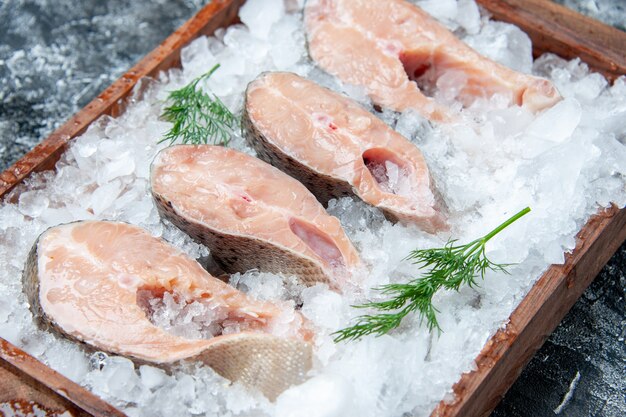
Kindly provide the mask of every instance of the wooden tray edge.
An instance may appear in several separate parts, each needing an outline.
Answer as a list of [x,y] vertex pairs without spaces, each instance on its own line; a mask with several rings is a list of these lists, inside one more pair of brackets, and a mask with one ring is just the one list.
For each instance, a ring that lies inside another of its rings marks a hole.
[[533,53],[536,57],[545,52],[551,52],[568,59],[579,58],[596,71],[601,73],[611,81],[622,75],[626,74],[626,33],[592,18],[585,16],[552,1],[542,0],[476,0],[479,4],[490,12],[494,19],[512,23],[519,27],[528,34],[532,41],[533,47]]
[[[9,377],[9,381],[19,378],[21,384],[29,386],[26,390],[14,386],[10,387],[30,398],[23,398],[22,401],[34,402],[37,406],[47,408],[51,406],[70,409],[79,415],[94,415],[114,417],[124,417],[125,414],[81,386],[70,380],[0,337],[0,370],[7,370],[2,376]],[[58,410],[60,414],[67,410]],[[3,392],[0,396],[7,395]]]
[[514,382],[523,368],[545,341],[609,259],[626,239],[626,210],[612,207],[592,217],[579,233],[575,250],[567,256],[564,265],[552,265],[533,286],[512,314],[507,325],[496,333],[487,343],[475,361],[477,366],[476,370],[462,375],[461,379],[454,385],[455,399],[451,402],[441,401],[430,417],[473,416],[486,416],[494,409],[502,397]]
[[177,66],[180,61],[180,50],[194,39],[203,34],[211,34],[218,28],[228,25],[237,19],[238,9],[245,0],[213,0],[168,37],[158,46],[112,84],[23,157],[6,170],[0,174],[0,199],[33,172],[53,169],[55,164],[71,139],[83,133],[92,122],[103,115],[117,116],[124,111],[124,99],[130,94],[137,83],[144,77],[156,76],[161,71]]
[[[227,26],[237,20],[239,7],[246,0],[213,0],[179,28],[98,96],[18,161],[0,175],[0,199],[5,198],[14,187],[21,183],[32,173],[54,168],[55,164],[66,148],[69,141],[84,132],[90,124],[103,115],[119,115],[124,111],[126,98],[132,94],[132,90],[142,78],[156,75],[161,71],[177,66],[180,62],[180,50],[191,41],[201,35],[210,35],[219,27]],[[0,369],[8,381],[0,381],[0,388],[5,383],[14,383],[18,376],[23,378],[23,385],[28,385],[27,389],[19,390],[23,394],[33,395],[33,398],[16,398],[17,403],[32,401],[36,405],[52,404],[56,406],[74,404],[68,410],[78,411],[82,415],[90,415],[106,417],[122,417],[126,415],[86,389],[68,379],[4,339],[0,338]]]

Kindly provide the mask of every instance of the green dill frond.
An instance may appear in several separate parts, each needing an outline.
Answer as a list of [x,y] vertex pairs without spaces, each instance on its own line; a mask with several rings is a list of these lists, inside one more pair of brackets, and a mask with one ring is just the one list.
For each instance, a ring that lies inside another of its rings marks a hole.
[[381,336],[398,327],[406,316],[415,312],[419,315],[421,323],[425,321],[429,331],[441,330],[436,316],[437,310],[432,303],[433,296],[441,289],[458,291],[462,285],[477,286],[476,278],[483,279],[488,270],[507,273],[506,268],[510,264],[498,264],[491,261],[486,257],[485,246],[487,242],[505,228],[529,212],[530,208],[526,207],[484,236],[464,245],[458,245],[456,240],[450,240],[441,248],[413,250],[406,258],[425,271],[421,277],[405,283],[390,284],[375,288],[381,295],[389,297],[386,300],[366,303],[352,307],[378,310],[377,314],[368,314],[357,317],[354,325],[333,333],[335,342],[355,340],[367,335]]
[[217,63],[213,68],[180,89],[170,92],[167,101],[170,105],[165,108],[161,116],[165,120],[174,124],[159,142],[169,141],[171,145],[178,140],[184,144],[206,144],[227,145],[231,137],[232,130],[237,123],[237,119],[216,95],[207,93],[197,87],[200,82],[209,78],[220,67]]

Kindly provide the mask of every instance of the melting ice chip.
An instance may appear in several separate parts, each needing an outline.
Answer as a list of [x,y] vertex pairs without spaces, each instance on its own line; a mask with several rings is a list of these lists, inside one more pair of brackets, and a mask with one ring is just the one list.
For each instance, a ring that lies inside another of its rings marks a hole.
[[449,24],[454,20],[457,15],[458,11],[458,6],[456,0],[422,0],[417,3],[420,8],[421,8],[434,17],[439,20]]
[[108,356],[107,354],[103,352],[97,351],[91,355],[89,361],[89,365],[92,370],[102,370],[104,366],[105,366],[107,362]]
[[527,34],[514,25],[503,22],[495,22],[491,21],[481,28],[479,34],[467,36],[463,39],[467,44],[476,50],[481,54],[497,62],[507,66],[517,71],[528,73],[532,72],[532,44],[530,39]]
[[149,388],[153,389],[162,385],[166,382],[167,376],[165,372],[161,369],[156,368],[148,365],[142,365],[139,369],[140,373],[140,377],[143,384]]
[[47,197],[36,191],[26,191],[21,194],[19,198],[19,209],[22,214],[35,218],[42,214],[48,207],[50,201]]
[[562,142],[570,137],[580,122],[582,114],[582,110],[578,101],[574,99],[564,99],[538,116],[527,128],[527,134],[542,139],[558,143]]
[[461,26],[470,34],[475,34],[479,32],[481,24],[480,12],[476,3],[472,0],[459,0],[457,3],[457,7],[458,9],[456,19]]
[[273,28],[270,32],[270,37],[269,41],[272,46],[270,54],[277,68],[282,69],[286,69],[298,62],[303,53],[302,47],[299,45],[297,33],[298,33],[300,21],[291,16],[289,19],[281,19]]

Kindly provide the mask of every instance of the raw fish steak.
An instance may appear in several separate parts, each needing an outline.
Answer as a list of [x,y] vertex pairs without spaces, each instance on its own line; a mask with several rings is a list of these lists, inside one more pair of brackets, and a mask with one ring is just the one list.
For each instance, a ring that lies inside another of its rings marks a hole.
[[308,0],[305,10],[305,22],[310,56],[320,67],[347,83],[365,87],[372,100],[379,105],[398,111],[413,109],[430,120],[441,121],[451,120],[450,111],[422,92],[437,86],[454,90],[457,99],[468,106],[477,98],[488,98],[496,93],[506,95],[512,104],[523,105],[535,112],[551,106],[562,98],[550,81],[515,71],[482,56],[457,38],[446,28],[418,7],[404,0]]
[[415,224],[431,233],[446,227],[442,206],[436,195],[426,162],[420,151],[410,142],[350,99],[291,73],[264,73],[247,87],[242,125],[247,139],[261,157],[301,181],[325,204],[330,199],[354,194],[364,201],[382,210],[389,219]]
[[212,256],[227,272],[243,272],[253,269],[296,276],[307,285],[323,282],[338,290],[359,264],[359,257],[344,232],[337,218],[330,216],[311,193],[300,183],[279,170],[258,159],[237,151],[219,146],[203,145],[196,146],[180,145],[164,149],[155,157],[151,172],[152,193],[162,216],[169,220],[195,239],[209,247]]
[[[258,388],[271,399],[291,385],[301,382],[311,365],[310,333],[303,329],[301,315],[270,303],[255,300],[210,275],[196,262],[175,248],[138,227],[127,224],[102,221],[84,221],[53,227],[40,236],[30,252],[23,277],[24,287],[34,314],[45,326],[96,349],[133,358],[139,361],[166,367],[182,360],[202,361],[224,377]],[[169,291],[187,302],[198,301],[209,306],[220,319],[221,334],[209,339],[190,339],[173,335],[151,322],[142,303],[142,294],[150,293],[156,296]],[[284,338],[269,333],[274,326],[284,326]]]

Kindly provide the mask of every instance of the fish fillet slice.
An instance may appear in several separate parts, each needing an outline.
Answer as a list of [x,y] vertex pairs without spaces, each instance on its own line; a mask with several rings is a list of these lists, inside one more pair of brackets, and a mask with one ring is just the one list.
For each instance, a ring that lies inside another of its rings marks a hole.
[[510,97],[511,104],[522,105],[533,111],[538,111],[551,106],[562,98],[549,80],[517,72],[482,56],[457,38],[442,25],[418,7],[404,0],[308,0],[305,10],[305,21],[310,55],[322,68],[347,83],[364,86],[374,102],[397,111],[415,110],[430,120],[448,121],[453,119],[448,109],[423,94],[416,82],[434,85],[443,77],[456,78],[459,86],[457,97],[464,105],[469,105],[477,98],[487,98],[497,93]]
[[[285,322],[285,310],[271,303],[254,300],[207,273],[199,264],[171,246],[140,228],[123,223],[87,221],[57,226],[43,233],[33,247],[28,259],[23,279],[25,289],[36,317],[47,326],[71,338],[103,351],[131,357],[139,361],[167,367],[181,360],[199,360],[212,367],[224,377],[255,387],[272,399],[289,386],[302,381],[311,364],[310,334],[302,328],[302,317],[296,312],[286,326],[287,337],[278,337],[269,333],[278,321]],[[210,302],[212,307],[226,310],[229,321],[241,324],[248,331],[197,340],[176,336],[153,324],[138,302],[138,293],[146,289],[156,293],[171,292],[184,299]]]
[[294,74],[277,72],[263,74],[247,87],[243,121],[247,139],[257,151],[260,157],[300,180],[325,204],[329,199],[355,194],[366,202],[381,209],[390,219],[415,224],[430,232],[446,228],[442,207],[436,195],[427,165],[420,151],[411,143],[380,120],[349,99]]
[[338,220],[328,214],[315,198],[302,184],[275,168],[258,159],[237,151],[218,146],[204,145],[195,146],[181,145],[167,148],[158,154],[153,163],[151,175],[152,192],[161,214],[194,238],[209,247],[212,255],[227,272],[243,272],[253,269],[296,276],[307,285],[323,282],[338,290],[360,264],[357,253],[345,234]]

